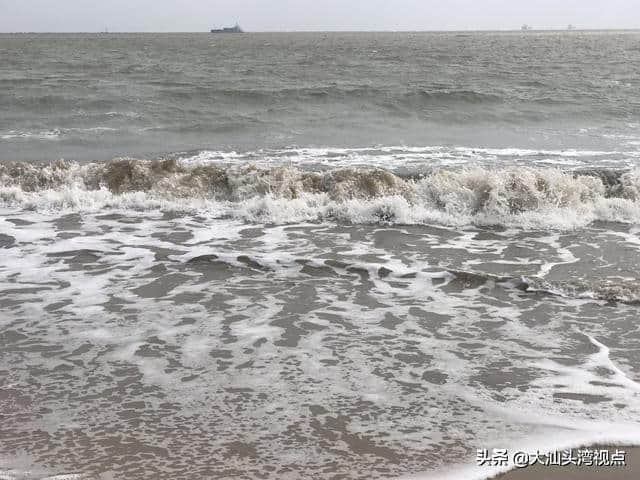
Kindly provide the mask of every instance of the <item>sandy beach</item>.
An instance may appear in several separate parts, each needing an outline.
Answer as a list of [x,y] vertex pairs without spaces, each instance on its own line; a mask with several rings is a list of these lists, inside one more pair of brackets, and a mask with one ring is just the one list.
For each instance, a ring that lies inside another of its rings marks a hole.
[[640,478],[640,447],[616,447],[620,450],[626,450],[626,465],[615,467],[589,467],[585,466],[547,467],[539,465],[535,465],[528,468],[513,470],[504,474],[493,477],[498,480],[612,480],[634,480]]

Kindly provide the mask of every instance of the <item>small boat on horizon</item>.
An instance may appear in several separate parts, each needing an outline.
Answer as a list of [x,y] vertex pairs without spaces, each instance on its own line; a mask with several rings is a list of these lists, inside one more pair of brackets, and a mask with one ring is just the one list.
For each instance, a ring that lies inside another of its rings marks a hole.
[[210,32],[213,33],[244,33],[244,32],[238,23],[235,26],[231,27],[224,27],[221,29],[211,29]]

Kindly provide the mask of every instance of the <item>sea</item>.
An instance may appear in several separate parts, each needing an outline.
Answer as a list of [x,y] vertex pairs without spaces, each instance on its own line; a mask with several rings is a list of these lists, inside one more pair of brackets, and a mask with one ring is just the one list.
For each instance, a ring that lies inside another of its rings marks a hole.
[[640,32],[602,31],[524,32],[177,34],[0,34],[0,478],[5,479],[485,479],[508,466],[478,466],[479,451],[535,452],[593,444],[633,445],[640,439]]

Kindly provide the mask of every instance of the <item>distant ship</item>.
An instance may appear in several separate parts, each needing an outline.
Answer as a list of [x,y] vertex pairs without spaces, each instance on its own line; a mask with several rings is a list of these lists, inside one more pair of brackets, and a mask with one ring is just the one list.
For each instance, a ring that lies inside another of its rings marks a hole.
[[577,28],[574,25],[570,24],[569,24],[567,28],[567,30],[574,30]]
[[532,27],[526,24],[524,24],[523,26],[522,24],[521,30],[525,31],[533,29],[532,28]]
[[236,24],[235,26],[231,27],[225,27],[221,29],[211,29],[211,33],[244,33],[244,32],[240,26],[240,25]]

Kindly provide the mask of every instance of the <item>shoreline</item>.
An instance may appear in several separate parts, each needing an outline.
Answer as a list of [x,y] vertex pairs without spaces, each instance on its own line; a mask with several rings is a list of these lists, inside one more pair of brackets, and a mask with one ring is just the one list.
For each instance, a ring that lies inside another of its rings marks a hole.
[[640,478],[640,447],[616,446],[596,446],[587,448],[593,449],[605,449],[610,451],[624,450],[626,454],[624,466],[578,466],[574,465],[564,466],[546,466],[537,464],[524,468],[517,468],[487,478],[498,480],[609,480],[635,480]]
[[[570,450],[575,459],[578,450],[609,450],[609,455],[617,449],[625,452],[624,458],[625,462],[623,466],[614,466],[605,462],[605,466],[572,465],[562,466],[556,464],[547,466],[538,463],[522,468],[515,468],[513,454],[510,449],[508,464],[502,466],[498,465],[478,465],[477,461],[464,465],[452,466],[452,468],[441,468],[434,471],[401,475],[397,480],[637,480],[640,476],[640,446],[632,440],[630,444],[615,444],[593,443],[589,445],[581,445],[577,447],[560,447],[548,450],[541,448],[539,452],[546,451],[552,454],[556,452],[559,458],[563,451]],[[521,451],[536,451],[529,449]]]

